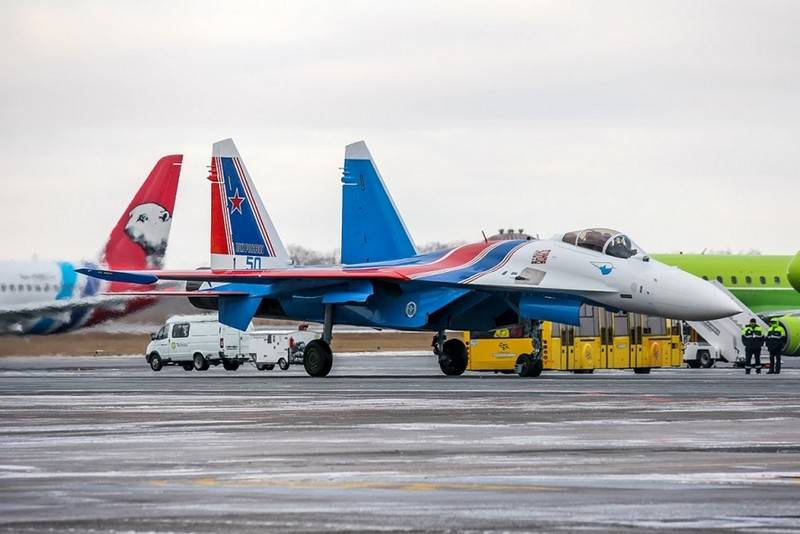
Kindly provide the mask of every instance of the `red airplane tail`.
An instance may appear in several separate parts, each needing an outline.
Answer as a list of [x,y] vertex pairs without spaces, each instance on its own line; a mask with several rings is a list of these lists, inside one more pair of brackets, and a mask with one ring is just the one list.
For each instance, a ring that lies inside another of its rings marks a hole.
[[183,155],[168,155],[158,161],[114,227],[104,248],[100,260],[100,264],[111,269],[158,269],[162,267],[171,225]]

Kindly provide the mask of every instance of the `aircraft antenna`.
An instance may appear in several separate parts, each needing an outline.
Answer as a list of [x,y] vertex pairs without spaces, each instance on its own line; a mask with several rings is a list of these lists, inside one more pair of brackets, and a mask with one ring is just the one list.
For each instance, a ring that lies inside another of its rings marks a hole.
[[482,232],[481,232],[484,239],[485,243],[488,243],[488,239],[485,233],[486,232],[482,230]]

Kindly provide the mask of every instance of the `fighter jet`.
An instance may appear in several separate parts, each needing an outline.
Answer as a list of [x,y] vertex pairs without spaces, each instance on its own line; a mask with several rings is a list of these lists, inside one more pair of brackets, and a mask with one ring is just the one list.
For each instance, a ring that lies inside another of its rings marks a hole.
[[[232,139],[213,144],[211,168],[211,269],[193,271],[146,271],[83,269],[79,272],[104,280],[147,285],[163,280],[187,281],[187,291],[163,294],[189,296],[197,307],[218,309],[220,322],[244,330],[254,316],[323,322],[322,338],[307,344],[304,354],[305,369],[310,376],[327,376],[334,360],[330,347],[334,324],[435,332],[434,351],[445,374],[462,374],[467,364],[466,348],[460,339],[446,339],[445,330],[486,330],[526,322],[534,342],[534,353],[528,356],[534,364],[541,359],[540,321],[579,324],[579,307],[585,303],[618,310],[690,320],[714,319],[737,313],[738,309],[726,295],[701,279],[653,260],[624,233],[603,229],[588,229],[545,240],[482,241],[432,253],[416,254],[412,242],[403,243],[404,224],[396,224],[382,245],[365,244],[365,250],[376,252],[375,256],[338,266],[293,266]],[[365,188],[380,175],[364,143],[356,143],[346,148],[344,183]],[[155,296],[158,291],[144,291],[140,295]]]

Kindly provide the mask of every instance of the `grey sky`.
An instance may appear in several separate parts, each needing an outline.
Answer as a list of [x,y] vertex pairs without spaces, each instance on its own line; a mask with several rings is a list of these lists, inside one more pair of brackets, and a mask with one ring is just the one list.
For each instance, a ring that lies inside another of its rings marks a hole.
[[213,140],[234,137],[284,241],[329,250],[339,245],[340,169],[345,143],[365,138],[416,241],[476,240],[500,226],[521,227],[544,236],[587,226],[610,226],[630,233],[647,251],[698,251],[704,248],[793,253],[798,249],[800,102],[800,3],[794,2],[334,2],[3,2],[0,6],[0,161],[3,165],[0,211],[5,257],[92,258],[136,188],[159,156],[170,153],[186,154],[168,257],[168,267],[207,265],[209,193],[205,176]]

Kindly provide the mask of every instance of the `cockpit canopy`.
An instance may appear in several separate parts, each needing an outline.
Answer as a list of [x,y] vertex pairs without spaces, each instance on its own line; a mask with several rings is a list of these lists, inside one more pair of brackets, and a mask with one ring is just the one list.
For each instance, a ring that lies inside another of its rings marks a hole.
[[562,241],[574,245],[606,254],[610,256],[626,259],[635,256],[644,254],[641,248],[636,245],[628,236],[615,230],[604,228],[592,228],[583,230],[570,232],[563,235]]

